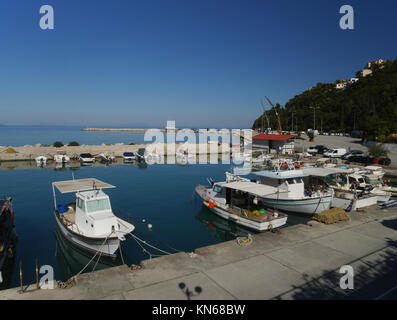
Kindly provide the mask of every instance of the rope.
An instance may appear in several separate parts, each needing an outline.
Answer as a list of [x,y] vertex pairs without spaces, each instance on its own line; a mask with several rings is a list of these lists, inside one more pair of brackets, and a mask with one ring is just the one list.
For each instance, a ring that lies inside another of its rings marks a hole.
[[113,230],[105,239],[103,243],[102,243],[100,247],[93,257],[91,259],[80,272],[75,275],[76,276],[80,275],[88,266],[94,259],[99,252],[102,252],[99,250],[101,250],[103,246],[111,235],[115,232]]
[[169,255],[170,255],[172,254],[168,252],[158,248],[150,244],[136,236],[131,233],[130,233],[132,237],[133,237],[150,247],[154,249]]
[[121,243],[119,241],[119,247],[120,255],[122,260],[123,266],[125,264],[123,256],[121,247]]
[[94,266],[93,270],[90,272],[93,272],[102,254],[101,250],[103,246],[111,235],[115,232],[113,230],[105,239],[103,243],[102,243],[100,247],[95,254],[85,266],[74,276],[70,278],[66,281],[65,282],[59,281],[57,283],[58,287],[61,288],[68,288],[74,285],[76,282],[75,280],[77,276],[81,274],[89,265],[92,262],[99,252],[100,252],[99,258]]

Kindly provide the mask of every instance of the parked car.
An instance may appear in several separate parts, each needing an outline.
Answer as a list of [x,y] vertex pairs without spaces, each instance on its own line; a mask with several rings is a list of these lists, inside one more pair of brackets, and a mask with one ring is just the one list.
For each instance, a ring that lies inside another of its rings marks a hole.
[[344,160],[346,160],[353,156],[365,156],[365,152],[361,150],[352,150],[348,152],[343,155],[342,158]]
[[378,163],[381,165],[389,166],[391,163],[391,159],[386,157],[385,158],[381,158]]
[[346,149],[342,148],[336,148],[334,149],[330,149],[323,153],[325,154],[322,154],[326,157],[337,158],[341,157],[346,153]]
[[365,164],[369,164],[373,163],[373,158],[369,157],[370,156],[360,155],[357,155],[349,157],[345,163],[348,164],[353,162]]
[[330,149],[328,149],[328,148],[323,145],[317,145],[313,147],[311,147],[308,149],[307,150],[308,153],[318,154],[322,154]]
[[358,130],[353,130],[351,133],[351,137],[356,138],[362,138],[363,134],[362,131]]

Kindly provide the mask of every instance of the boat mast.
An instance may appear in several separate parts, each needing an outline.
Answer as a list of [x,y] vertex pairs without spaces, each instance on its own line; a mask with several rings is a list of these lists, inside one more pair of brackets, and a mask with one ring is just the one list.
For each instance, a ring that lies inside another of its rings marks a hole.
[[282,134],[282,130],[280,118],[276,109],[270,100],[266,95],[265,98],[266,98],[268,102],[272,107],[275,111],[276,116],[278,121],[279,131],[280,134]]
[[[265,105],[262,99],[261,103],[263,110],[263,112],[265,116],[267,123],[267,128],[270,128],[270,124],[269,119],[267,115],[266,108],[265,110]],[[262,117],[262,128],[263,126],[263,115]]]

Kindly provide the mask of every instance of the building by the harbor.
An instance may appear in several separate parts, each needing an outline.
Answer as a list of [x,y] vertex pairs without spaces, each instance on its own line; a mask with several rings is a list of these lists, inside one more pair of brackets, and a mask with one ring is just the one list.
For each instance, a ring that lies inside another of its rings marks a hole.
[[269,153],[292,154],[294,151],[294,143],[293,139],[296,135],[278,134],[267,134],[261,133],[252,137],[252,145],[253,149],[260,149],[264,150]]

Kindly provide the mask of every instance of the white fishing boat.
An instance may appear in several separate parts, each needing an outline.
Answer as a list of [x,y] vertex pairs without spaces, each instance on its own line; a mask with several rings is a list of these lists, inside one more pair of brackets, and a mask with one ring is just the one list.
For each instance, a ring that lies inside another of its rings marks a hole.
[[54,160],[56,163],[57,164],[64,164],[70,161],[70,158],[67,156],[66,151],[58,151],[56,155],[54,155]]
[[370,165],[363,168],[354,168],[353,170],[357,173],[366,177],[367,177],[370,184],[378,184],[380,180],[384,177],[385,173],[385,172],[382,167]]
[[370,184],[365,178],[365,177],[359,174],[355,173],[349,173],[347,174],[339,175],[330,181],[329,185],[335,190],[342,191],[351,191],[366,192],[377,197],[377,202],[384,202],[389,201],[392,192],[388,191],[389,187],[378,186]]
[[[347,177],[353,173],[348,169],[332,168],[306,168],[301,169],[311,177],[309,183],[315,185],[327,186],[334,189],[334,195],[331,202],[331,207],[341,208],[347,211],[359,209],[377,204],[378,200],[379,200],[378,195],[370,193],[369,190],[373,187],[357,187],[351,186],[347,187]],[[363,183],[364,179],[361,177],[359,182]],[[353,180],[351,180],[352,184]]]
[[[274,188],[275,192],[260,198],[265,205],[289,212],[301,213],[305,214],[314,215],[330,208],[333,196],[333,192],[332,188],[314,188],[308,185],[305,185],[303,178],[309,176],[300,169],[287,169],[282,171],[280,167],[273,171],[264,171],[254,172],[259,178],[258,182],[264,185],[269,186]],[[229,180],[233,178],[229,173]]]
[[37,165],[41,165],[42,166],[47,164],[47,157],[43,156],[39,156],[35,158],[36,163]]
[[[98,252],[100,256],[104,256],[114,258],[117,256],[116,252],[120,246],[120,241],[124,241],[126,236],[132,233],[135,229],[134,225],[118,217],[113,213],[110,201],[109,196],[104,193],[102,189],[115,188],[114,186],[93,178],[85,179],[54,182],[52,184],[54,200],[54,213],[57,225],[66,240],[79,248],[94,254]],[[56,193],[55,188],[62,194],[71,193],[75,193],[76,200],[73,203],[57,205]]]
[[274,188],[248,181],[239,180],[230,182],[227,181],[214,183],[210,186],[197,185],[195,189],[196,192],[203,201],[203,203],[211,211],[221,217],[242,226],[258,231],[264,231],[278,228],[286,224],[288,216],[273,209],[266,207],[258,201],[258,197],[262,197],[269,193],[275,192]]

